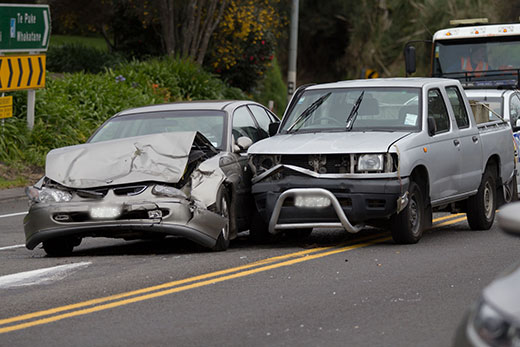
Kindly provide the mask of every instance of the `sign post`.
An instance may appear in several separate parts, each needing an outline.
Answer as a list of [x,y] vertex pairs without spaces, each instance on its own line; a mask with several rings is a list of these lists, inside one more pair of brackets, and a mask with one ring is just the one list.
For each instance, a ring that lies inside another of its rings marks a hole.
[[35,89],[45,87],[45,54],[17,55],[3,55],[7,53],[39,53],[46,52],[49,44],[51,25],[49,5],[18,4],[0,4],[0,91],[28,90],[27,103],[27,127],[32,130],[34,125],[35,97]]

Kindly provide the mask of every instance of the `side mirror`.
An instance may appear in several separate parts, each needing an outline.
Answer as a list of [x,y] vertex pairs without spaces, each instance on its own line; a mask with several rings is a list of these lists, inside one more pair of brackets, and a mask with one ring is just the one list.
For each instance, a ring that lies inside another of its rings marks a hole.
[[416,72],[416,50],[414,46],[408,45],[406,45],[404,50],[405,62],[405,66],[406,76],[407,76]]
[[435,119],[431,116],[428,116],[428,132],[429,136],[434,136],[437,130],[436,127]]
[[[236,145],[238,148],[238,152],[246,151],[253,143],[253,142],[249,137],[243,136],[241,137],[239,137],[236,141]],[[235,152],[237,152],[236,147],[235,148]]]
[[269,136],[274,136],[278,131],[280,124],[280,122],[273,122],[275,123],[270,123],[268,128],[268,132]]

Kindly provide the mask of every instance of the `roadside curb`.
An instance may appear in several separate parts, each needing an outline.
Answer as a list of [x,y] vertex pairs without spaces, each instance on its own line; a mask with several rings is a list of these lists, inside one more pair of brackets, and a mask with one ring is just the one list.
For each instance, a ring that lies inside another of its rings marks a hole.
[[0,190],[0,201],[15,200],[25,198],[25,188],[12,188],[8,189]]

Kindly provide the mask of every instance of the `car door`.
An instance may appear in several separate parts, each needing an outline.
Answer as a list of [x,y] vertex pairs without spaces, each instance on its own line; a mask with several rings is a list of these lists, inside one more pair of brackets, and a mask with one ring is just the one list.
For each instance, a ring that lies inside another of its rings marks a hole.
[[453,116],[454,116],[457,127],[456,135],[454,143],[459,153],[460,158],[457,162],[458,169],[459,171],[455,179],[458,185],[459,193],[466,193],[475,190],[479,185],[481,179],[483,166],[482,149],[478,129],[476,126],[471,126],[467,110],[461,92],[457,86],[447,86],[446,91]]
[[452,123],[448,113],[445,101],[439,88],[432,88],[427,91],[427,112],[428,118],[432,118],[435,125],[436,129],[430,137],[425,150],[427,154],[428,162],[427,162],[430,179],[430,195],[432,202],[436,202],[440,203],[444,200],[447,200],[458,193],[458,188],[455,179],[459,171],[458,162],[460,155],[455,136]]

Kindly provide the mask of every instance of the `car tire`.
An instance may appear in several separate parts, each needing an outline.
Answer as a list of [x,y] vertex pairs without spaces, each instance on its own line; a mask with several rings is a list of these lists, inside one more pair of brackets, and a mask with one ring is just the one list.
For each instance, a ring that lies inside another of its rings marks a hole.
[[43,242],[43,248],[47,255],[53,257],[60,257],[67,256],[71,255],[74,247],[79,245],[82,239],[66,238],[56,238],[44,241]]
[[421,238],[424,230],[425,212],[424,200],[422,192],[420,188],[416,183],[412,181],[409,186],[408,205],[398,214],[394,215],[391,219],[391,234],[394,241],[399,244],[416,244]]
[[214,251],[225,251],[229,247],[230,241],[231,218],[230,207],[230,200],[229,195],[226,189],[222,186],[219,190],[217,195],[216,206],[215,212],[226,218],[226,225],[222,229],[213,248]]
[[488,167],[483,176],[477,194],[469,198],[467,202],[467,218],[469,226],[473,230],[489,230],[493,223],[495,215],[497,199],[496,193],[495,176],[493,173],[494,170]]

